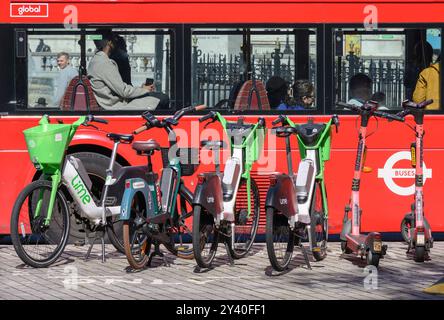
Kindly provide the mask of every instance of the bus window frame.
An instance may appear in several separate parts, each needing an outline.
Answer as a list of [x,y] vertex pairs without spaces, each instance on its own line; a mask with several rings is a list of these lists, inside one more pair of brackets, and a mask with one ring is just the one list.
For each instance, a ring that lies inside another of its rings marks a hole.
[[[189,53],[189,57],[185,61],[191,61],[192,39],[194,29],[236,29],[240,29],[234,33],[242,33],[242,29],[246,28],[253,29],[266,28],[275,29],[313,29],[316,35],[316,82],[315,87],[316,107],[312,110],[253,110],[243,110],[243,111],[219,109],[217,111],[224,115],[236,114],[247,115],[277,115],[281,114],[290,115],[316,115],[325,113],[325,105],[324,100],[325,88],[322,87],[324,82],[322,73],[324,61],[324,56],[321,50],[324,42],[324,25],[319,23],[302,24],[298,23],[280,23],[276,24],[266,23],[253,24],[243,23],[238,23],[234,24],[185,24],[186,35],[184,41],[187,46],[185,52]],[[186,95],[185,101],[190,105],[192,98],[192,94],[191,81],[188,81],[186,88],[184,88]],[[192,79],[191,67],[191,63],[185,65],[184,79]],[[285,34],[287,30],[283,30],[285,33],[279,33],[276,31],[271,31],[270,34]],[[265,30],[251,34],[266,34]],[[225,30],[216,33],[229,34]],[[205,34],[211,34],[210,30],[202,32]],[[296,59],[296,51],[295,53],[295,61]]]
[[[7,24],[0,24],[0,28],[8,28],[14,33],[18,30],[25,30],[28,37],[29,34],[49,34],[53,35],[58,34],[76,34],[80,35],[80,40],[84,46],[87,34],[96,34],[96,32],[90,29],[120,28],[118,29],[162,29],[163,31],[150,30],[150,31],[135,30],[134,32],[128,31],[118,31],[123,34],[127,33],[136,34],[153,35],[161,33],[169,35],[170,39],[170,95],[176,98],[171,100],[171,110],[162,110],[156,111],[156,114],[163,115],[172,114],[176,109],[177,102],[183,97],[183,93],[177,90],[180,86],[176,78],[176,68],[181,67],[177,62],[181,60],[176,53],[176,42],[177,34],[183,29],[183,25],[179,24],[90,24],[79,24],[77,29],[73,30],[64,30],[64,26],[60,24],[21,24],[16,26],[12,26]],[[17,79],[14,80],[15,94],[15,100],[18,102],[12,107],[9,105],[4,107],[8,115],[40,115],[44,113],[51,115],[64,115],[68,116],[72,115],[87,114],[87,111],[63,111],[58,108],[29,108],[28,99],[28,71],[27,58],[17,58],[14,47],[14,74],[23,73],[25,85],[17,85]],[[140,115],[141,110],[129,110],[122,112],[122,110],[102,110],[93,112],[100,115],[120,115],[125,116]],[[86,47],[80,47],[81,57],[81,64],[86,67],[85,51]],[[25,61],[19,63],[20,59]],[[178,97],[178,92],[180,92],[180,97]],[[22,107],[18,106],[23,103]],[[37,29],[45,29],[40,31]]]
[[[325,24],[324,34],[325,40],[324,50],[325,58],[325,71],[324,76],[325,80],[324,84],[325,94],[325,114],[342,114],[347,115],[356,113],[349,110],[335,109],[336,98],[335,89],[335,76],[334,72],[335,56],[335,52],[333,35],[335,30],[339,28],[345,29],[349,28],[364,29],[363,24],[349,23],[344,23],[338,24]],[[377,29],[393,28],[412,29],[429,29],[438,28],[444,31],[444,23],[405,23],[401,24],[397,23],[379,23]],[[440,109],[436,110],[426,110],[425,114],[444,114],[443,106],[444,86],[442,82],[443,78],[441,71],[440,74]],[[396,113],[402,110],[400,108],[396,110],[385,110],[383,112]],[[444,49],[444,41],[442,33],[441,36],[441,53]],[[397,31],[393,32],[387,31],[387,33],[398,33]],[[374,31],[374,32],[379,34],[382,32]],[[357,33],[362,33],[362,31],[357,31]]]

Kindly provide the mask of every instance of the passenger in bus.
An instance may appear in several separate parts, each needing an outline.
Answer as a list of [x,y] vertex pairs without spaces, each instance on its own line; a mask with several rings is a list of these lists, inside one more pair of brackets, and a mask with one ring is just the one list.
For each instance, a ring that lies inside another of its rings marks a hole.
[[277,108],[277,110],[303,110],[307,109],[312,108],[314,103],[315,99],[314,87],[312,83],[307,80],[296,80],[292,86],[290,92],[286,97],[283,103],[280,104]]
[[111,51],[110,59],[114,60],[117,63],[118,69],[123,81],[127,84],[132,85],[131,78],[131,68],[129,60],[129,57],[125,40],[122,36],[118,35],[116,37],[116,49]]
[[67,87],[72,79],[77,75],[78,75],[78,71],[70,65],[70,57],[68,53],[64,52],[60,52],[57,56],[57,63],[60,71],[56,80],[57,88],[53,100],[53,102],[56,107],[60,107]]
[[282,78],[278,76],[272,76],[266,83],[266,89],[269,102],[271,110],[272,109],[277,109],[279,105],[281,105],[285,100],[288,94],[288,83]]
[[357,106],[361,106],[372,97],[372,82],[371,78],[366,75],[362,73],[358,73],[351,77],[349,83],[349,96],[350,98],[347,103],[352,104]]
[[379,91],[377,92],[376,92],[372,95],[371,100],[374,101],[378,102],[378,110],[389,110],[389,109],[386,105],[386,97],[385,93]]
[[422,102],[426,100],[433,99],[433,103],[426,107],[427,110],[438,110],[440,107],[440,63],[438,58],[438,61],[422,71],[419,76],[413,95],[413,101],[417,103]]
[[92,88],[98,103],[103,108],[109,110],[133,109],[142,110],[155,110],[159,103],[159,98],[153,97],[145,84],[140,87],[134,87],[128,84],[123,81],[118,69],[117,63],[113,60],[109,58],[112,52],[116,47],[117,39],[115,33],[104,31],[101,32],[102,40],[94,40],[97,51],[91,60],[88,66],[88,75],[90,79]]
[[414,47],[412,59],[406,65],[404,80],[404,84],[406,92],[405,97],[410,100],[414,99],[413,98],[413,93],[415,89],[419,76],[420,72],[426,68],[429,67],[432,62],[433,56],[433,48],[429,42],[421,42],[416,43]]

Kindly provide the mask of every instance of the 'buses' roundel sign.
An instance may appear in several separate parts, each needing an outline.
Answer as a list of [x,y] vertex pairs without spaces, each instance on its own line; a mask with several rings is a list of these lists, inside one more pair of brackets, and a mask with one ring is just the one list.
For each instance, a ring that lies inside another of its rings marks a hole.
[[[411,155],[410,151],[401,151],[394,154],[388,158],[383,168],[378,169],[378,178],[382,178],[389,189],[396,194],[403,196],[413,195],[415,190],[415,169],[410,167],[411,168],[394,168],[396,163],[402,160],[407,160],[411,161]],[[412,179],[412,185],[405,187],[400,186],[396,183],[395,179]],[[424,184],[427,179],[432,177],[432,169],[427,169],[424,162],[423,166]]]

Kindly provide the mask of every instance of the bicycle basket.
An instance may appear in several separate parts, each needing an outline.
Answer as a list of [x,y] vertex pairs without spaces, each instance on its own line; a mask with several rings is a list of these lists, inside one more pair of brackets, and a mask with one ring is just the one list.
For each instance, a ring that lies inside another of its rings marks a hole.
[[58,165],[62,162],[66,148],[69,142],[68,139],[71,126],[70,124],[42,124],[25,130],[23,131],[31,161],[35,164],[40,164],[41,166],[50,165]]
[[177,148],[175,154],[172,148],[167,148],[161,147],[161,153],[162,157],[163,167],[167,167],[172,159],[175,157],[179,158],[181,169],[181,176],[190,176],[194,174],[197,169],[199,165],[199,148]]

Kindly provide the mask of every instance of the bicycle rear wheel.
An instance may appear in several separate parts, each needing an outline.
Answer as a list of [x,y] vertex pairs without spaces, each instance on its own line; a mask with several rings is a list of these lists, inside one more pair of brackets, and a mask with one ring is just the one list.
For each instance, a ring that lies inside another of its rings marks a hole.
[[67,202],[63,194],[59,189],[57,191],[54,205],[49,223],[45,223],[48,213],[48,209],[52,185],[51,181],[43,180],[38,180],[33,182],[23,189],[16,200],[13,209],[11,219],[11,239],[15,250],[22,261],[26,264],[36,268],[47,267],[55,262],[63,252],[69,237],[70,219]]
[[267,208],[266,217],[266,240],[268,256],[272,267],[277,271],[284,271],[288,266],[291,260],[294,248],[294,235],[289,226],[287,217],[281,214],[279,214],[272,208]]
[[247,255],[253,244],[255,239],[259,223],[260,209],[260,203],[259,190],[255,181],[252,177],[251,180],[251,187],[250,191],[251,195],[251,213],[248,218],[248,199],[246,190],[247,190],[246,186],[247,180],[243,178],[240,184],[235,205],[235,214],[234,247],[229,239],[229,248],[231,256],[236,259],[242,258]]
[[125,254],[130,265],[133,269],[141,269],[145,267],[148,262],[150,253],[151,252],[152,242],[151,238],[144,232],[143,227],[145,219],[145,203],[141,193],[136,193],[131,203],[131,214],[129,220],[124,221],[123,226],[123,241]]

